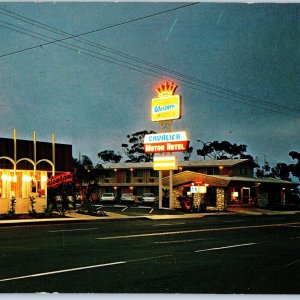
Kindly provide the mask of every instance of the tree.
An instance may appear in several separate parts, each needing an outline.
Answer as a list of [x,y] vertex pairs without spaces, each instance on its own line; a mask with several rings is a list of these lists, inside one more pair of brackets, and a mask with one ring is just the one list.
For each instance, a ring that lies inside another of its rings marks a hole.
[[256,177],[261,178],[265,177],[269,177],[270,175],[270,173],[266,173],[266,172],[270,172],[271,168],[269,164],[269,162],[265,161],[264,162],[263,166],[258,168],[256,171]]
[[193,147],[189,146],[187,150],[183,152],[184,156],[184,161],[189,161],[192,153],[193,151]]
[[247,158],[252,159],[254,158],[250,155],[245,153],[247,149],[247,146],[243,144],[238,145],[235,143],[233,144],[227,141],[216,141],[205,143],[201,141],[203,143],[203,147],[199,149],[197,149],[197,155],[202,156],[205,158],[206,156],[212,159],[226,159],[243,158]]
[[101,164],[96,164],[98,165],[94,166],[92,161],[91,160],[88,156],[82,155],[80,160],[76,159],[73,158],[73,165],[74,171],[75,181],[79,183],[80,187],[80,191],[82,191],[83,182],[86,182],[88,187],[85,196],[86,200],[88,200],[93,190],[97,184],[95,184],[95,181],[104,170]]
[[276,178],[289,181],[291,180],[289,176],[290,176],[290,170],[289,166],[285,163],[277,163],[277,165],[275,167],[271,168],[271,172],[267,175],[270,177]]
[[117,154],[112,150],[105,150],[98,153],[98,157],[102,160],[103,163],[119,163],[121,161],[122,157],[121,155]]
[[150,134],[157,133],[153,131],[149,131],[143,130],[145,131],[140,131],[127,136],[129,144],[122,144],[122,147],[126,155],[129,159],[125,161],[128,162],[148,162],[153,161],[153,156],[155,155],[151,154],[145,153],[144,148],[144,138],[146,134]]
[[299,180],[300,182],[300,153],[295,151],[291,151],[289,154],[289,156],[293,157],[291,158],[297,161],[296,162],[295,164],[291,164],[290,163],[289,168],[293,176],[297,177]]

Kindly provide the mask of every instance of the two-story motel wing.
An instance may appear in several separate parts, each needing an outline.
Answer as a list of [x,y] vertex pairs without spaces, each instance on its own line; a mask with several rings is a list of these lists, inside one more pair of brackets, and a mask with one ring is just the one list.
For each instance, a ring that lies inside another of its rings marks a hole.
[[[265,207],[269,205],[284,204],[286,190],[294,188],[299,184],[272,178],[258,178],[254,177],[254,169],[259,166],[251,159],[227,159],[225,160],[212,160],[186,161],[180,162],[178,170],[174,172],[173,179],[173,201],[172,208],[180,207],[176,197],[187,194],[190,190],[190,186],[199,183],[206,186],[206,201],[210,210],[226,210],[229,205],[251,205],[255,204],[260,207]],[[151,192],[158,195],[158,172],[153,170],[153,162],[145,162],[143,163],[111,163],[103,165],[105,172],[99,179],[98,183],[100,187],[99,195],[105,192],[113,192],[118,198],[122,193],[131,192],[139,197],[144,193]],[[169,182],[169,171],[163,172],[163,186],[167,189]],[[196,196],[194,201],[198,201]]]

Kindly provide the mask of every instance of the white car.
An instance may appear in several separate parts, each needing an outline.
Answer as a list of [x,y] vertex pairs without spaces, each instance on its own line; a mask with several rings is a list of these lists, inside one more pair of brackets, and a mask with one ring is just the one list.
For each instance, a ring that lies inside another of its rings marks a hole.
[[147,203],[153,203],[157,201],[157,197],[152,193],[145,193],[142,197],[142,202]]
[[128,202],[135,202],[136,197],[131,193],[123,193],[120,200],[125,202],[125,201]]
[[115,197],[113,193],[103,193],[100,199],[100,201],[106,201],[115,202]]

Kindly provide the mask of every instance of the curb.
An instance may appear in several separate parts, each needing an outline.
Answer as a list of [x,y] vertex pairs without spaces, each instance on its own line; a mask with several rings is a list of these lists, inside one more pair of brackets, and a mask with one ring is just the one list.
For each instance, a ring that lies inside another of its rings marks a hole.
[[63,218],[54,218],[34,219],[12,220],[0,220],[0,227],[10,226],[33,225],[59,224],[64,223],[74,223],[99,221],[103,222],[120,221],[147,220],[154,220],[186,219],[200,219],[204,217],[211,216],[239,215],[248,216],[270,216],[289,215],[293,215],[300,214],[300,211],[272,211],[266,212],[238,211],[227,211],[229,212],[207,213],[195,213],[179,215],[149,215],[129,216],[113,214],[114,215],[102,217],[104,216],[89,216],[77,214],[69,217]]
[[143,216],[137,216],[135,217],[130,217],[126,218],[122,217],[96,217],[92,218],[88,217],[76,218],[69,217],[71,218],[59,218],[37,219],[15,220],[6,220],[0,221],[0,227],[11,226],[32,225],[42,225],[51,224],[72,223],[78,223],[98,221],[109,222],[113,221],[138,220],[138,219],[143,220],[147,219],[147,217]]

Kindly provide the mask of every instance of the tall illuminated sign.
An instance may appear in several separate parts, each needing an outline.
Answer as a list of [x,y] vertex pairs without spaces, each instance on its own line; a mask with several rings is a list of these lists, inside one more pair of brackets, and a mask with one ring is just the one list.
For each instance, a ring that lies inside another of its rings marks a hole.
[[153,164],[154,162],[154,170],[177,170],[178,168],[178,161],[177,157],[173,156],[161,156],[157,157],[154,157]]
[[181,117],[181,99],[179,95],[174,95],[172,96],[165,97],[159,98],[154,98],[152,99],[151,112],[151,117],[152,121],[156,122],[165,120],[169,120],[180,119]]
[[187,140],[187,136],[185,131],[180,131],[182,132],[168,132],[156,134],[151,134],[145,135],[144,140],[144,149],[145,153],[152,153],[173,152],[179,152],[186,151],[190,142]]
[[181,99],[180,95],[174,95],[177,85],[173,82],[167,82],[160,84],[156,90],[158,94],[158,98],[153,98],[151,105],[151,120],[155,122],[178,119],[181,118]]
[[[153,98],[151,104],[151,120],[159,123],[159,127],[160,129],[159,134],[146,135],[144,141],[144,149],[146,153],[169,153],[182,151],[186,151],[188,146],[187,136],[185,131],[173,132],[172,129],[172,121],[181,118],[181,99],[180,95],[175,95],[175,91],[178,85],[173,82],[164,82],[157,87],[156,90],[159,98]],[[173,170],[178,170],[178,159],[174,156],[165,156],[161,154],[163,156],[155,156],[153,161],[154,169],[159,171],[159,208],[162,208],[162,170],[170,170],[169,178],[170,182],[169,187],[169,208],[172,208],[173,188]]]

